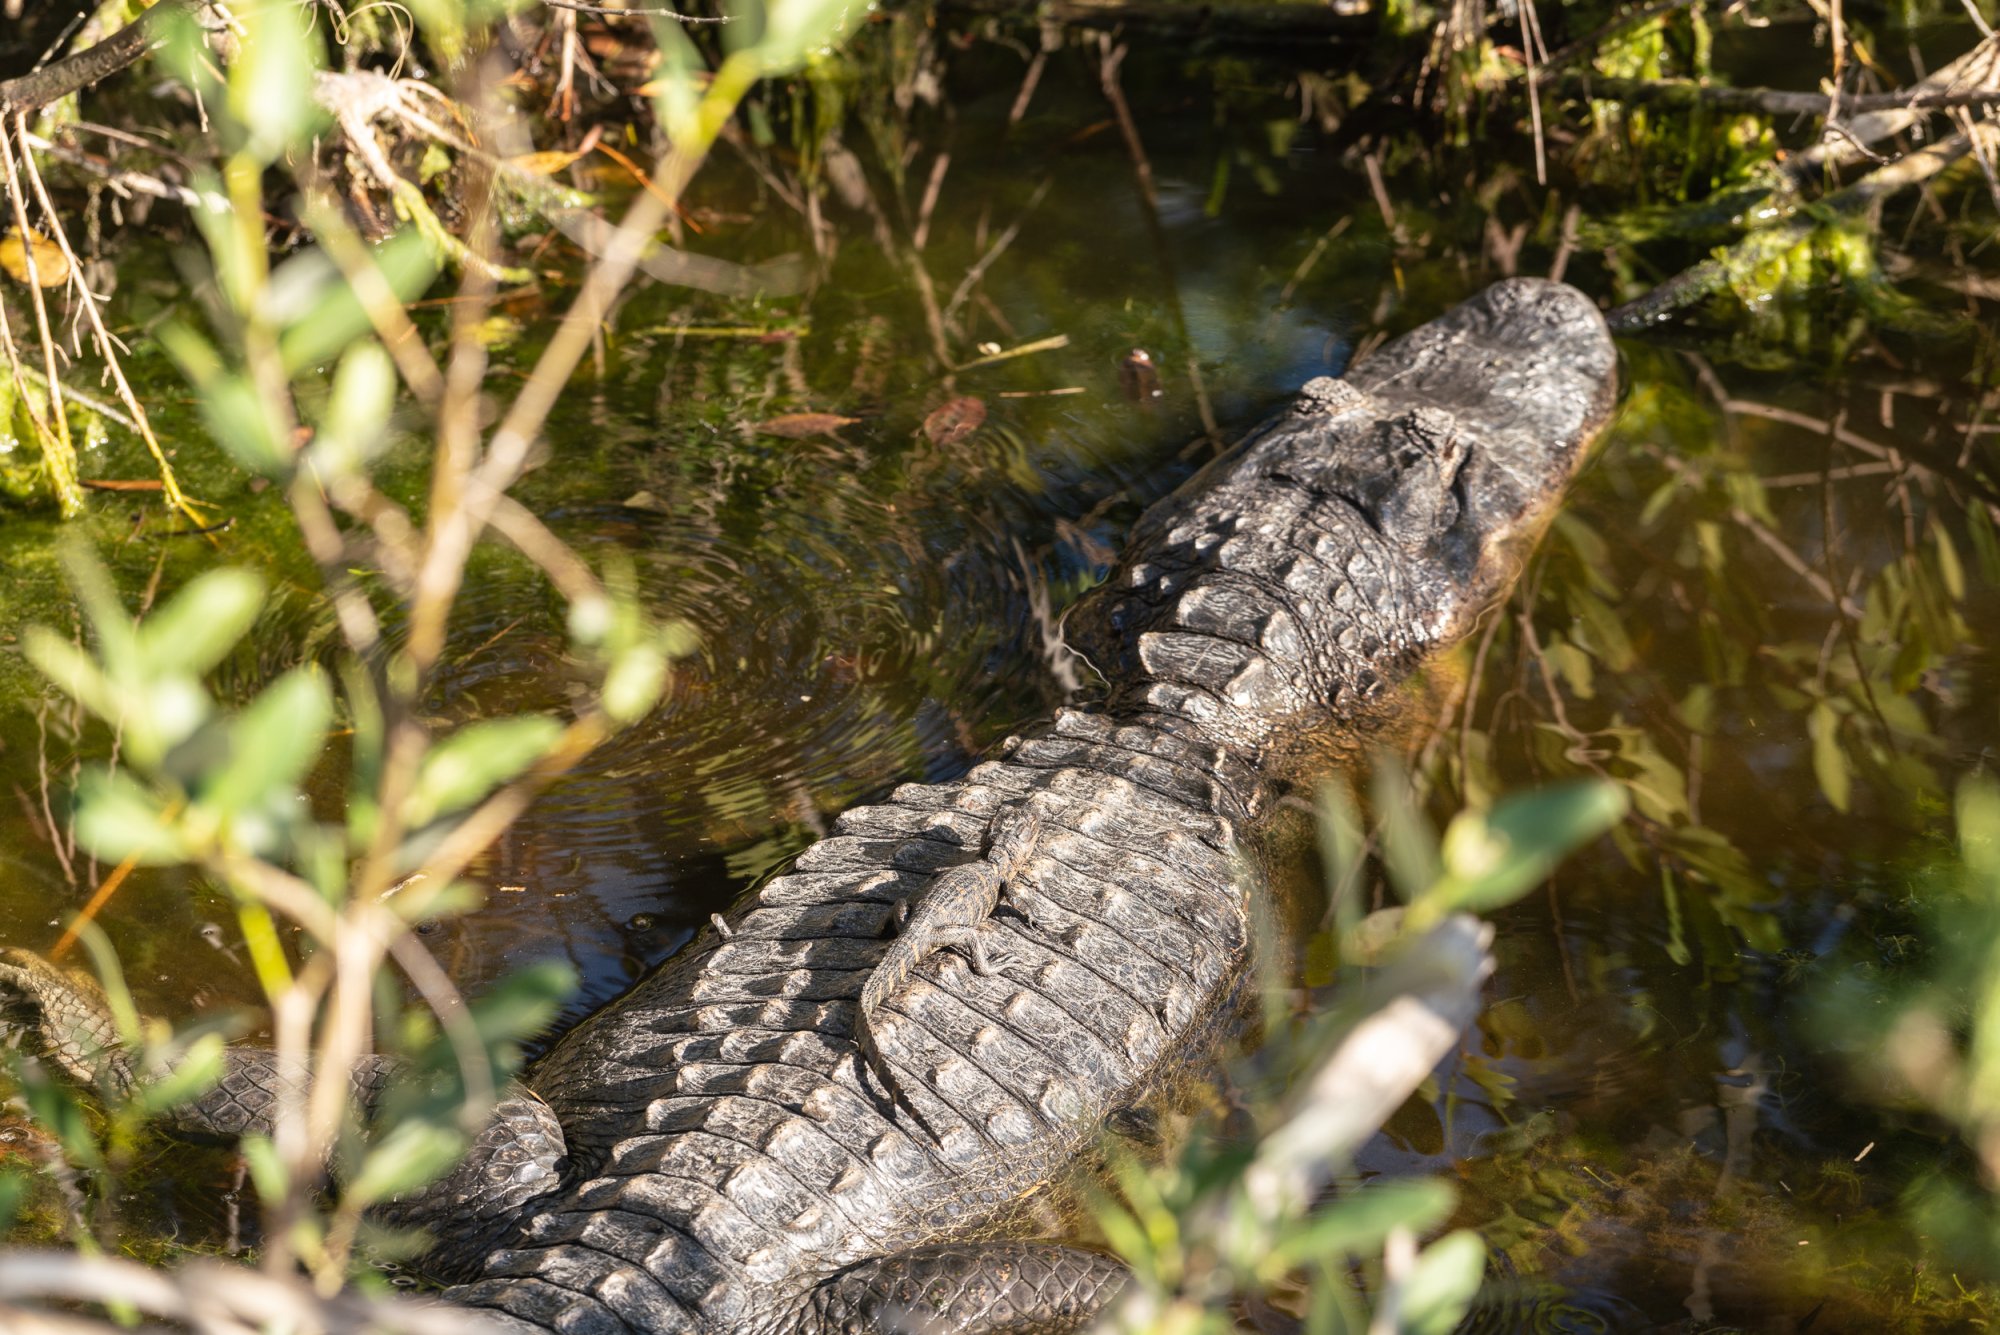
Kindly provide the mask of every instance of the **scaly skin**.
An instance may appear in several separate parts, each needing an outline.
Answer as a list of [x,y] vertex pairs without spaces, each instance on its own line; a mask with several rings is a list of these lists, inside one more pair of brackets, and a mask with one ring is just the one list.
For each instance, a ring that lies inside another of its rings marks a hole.
[[1028,810],[997,823],[983,858],[954,868],[939,877],[908,912],[897,939],[871,973],[861,995],[855,1027],[855,1039],[863,1061],[881,1081],[888,1095],[922,1123],[921,1117],[904,1096],[891,1067],[883,1058],[876,1033],[892,999],[906,986],[917,966],[937,950],[957,946],[966,950],[976,971],[985,976],[994,973],[981,931],[1003,896],[1011,896],[1025,911],[1026,899],[1014,882],[1033,873],[1030,860],[1041,834],[1040,820]]
[[[1241,879],[1241,832],[1309,759],[1356,749],[1393,721],[1401,686],[1464,636],[1510,585],[1615,400],[1615,353],[1598,312],[1573,289],[1514,279],[1384,347],[1342,381],[1322,380],[1140,520],[1120,566],[1067,616],[1065,636],[1107,678],[1107,698],[1008,741],[956,783],[899,787],[884,803],[856,809],[696,943],[561,1039],[534,1068],[473,1161],[397,1216],[431,1227],[448,1300],[493,1312],[513,1331],[595,1335],[683,1332],[1062,1332],[1080,1329],[1124,1281],[1111,1258],[1031,1238],[1023,1204],[1066,1178],[1106,1124],[1177,1073],[1216,1025],[1246,973],[1250,888]],[[1031,913],[995,913],[1002,891],[1029,886]],[[898,911],[908,910],[905,936],[885,939]]]

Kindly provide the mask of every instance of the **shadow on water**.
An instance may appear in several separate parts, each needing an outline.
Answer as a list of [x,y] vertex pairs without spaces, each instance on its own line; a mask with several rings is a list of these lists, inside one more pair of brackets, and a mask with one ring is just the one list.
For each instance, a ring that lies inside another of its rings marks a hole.
[[[1419,154],[1388,166],[1392,219],[1313,99],[1340,58],[1136,44],[1121,69],[1158,189],[1149,208],[1087,45],[1056,52],[1022,114],[1023,34],[971,25],[928,34],[888,19],[853,57],[943,79],[939,106],[859,117],[877,140],[819,234],[762,183],[787,155],[754,151],[703,178],[704,247],[750,260],[818,250],[829,266],[806,298],[730,303],[649,287],[618,309],[595,376],[574,388],[550,426],[549,456],[522,497],[594,565],[627,562],[651,606],[696,633],[663,707],[556,786],[475,869],[487,907],[429,931],[429,942],[469,991],[536,959],[566,957],[583,978],[566,1023],[613,997],[849,806],[905,781],[953,778],[1011,725],[1046,714],[1080,684],[1049,646],[1057,613],[1101,574],[1130,520],[1212,454],[1206,423],[1237,428],[1377,334],[1406,328],[1507,271],[1543,272],[1561,248],[1560,212],[1527,189],[1528,145],[1501,138],[1480,163]],[[1857,1102],[1812,1029],[1813,984],[1852,950],[1893,951],[1905,876],[1956,785],[1995,745],[1993,661],[1985,643],[2000,567],[1959,386],[1985,355],[1971,337],[1788,347],[1780,374],[1683,332],[1684,345],[1630,343],[1624,416],[1515,597],[1466,654],[1467,703],[1425,753],[1440,813],[1498,790],[1595,770],[1631,787],[1639,816],[1619,840],[1498,920],[1500,969],[1478,1031],[1428,1099],[1413,1101],[1367,1152],[1367,1172],[1454,1174],[1501,1260],[1482,1330],[1945,1328],[1985,1312],[1898,1222],[1897,1198],[1920,1170],[1956,1153],[1938,1125]],[[46,527],[10,518],[0,529],[8,707],[0,723],[0,939],[43,946],[104,870],[56,850],[62,779],[107,743],[34,698],[11,638],[27,620],[68,624]],[[581,679],[565,669],[560,603],[514,560],[482,552],[463,596],[436,714],[450,722],[564,704]],[[144,1004],[164,1015],[253,1007],[258,991],[221,897],[175,876],[139,876],[105,916]],[[284,595],[232,672],[247,686],[326,646],[327,628],[273,499],[192,458],[193,485],[240,516],[220,555],[267,562]],[[129,590],[183,578],[214,553],[105,511],[88,524]],[[186,1189],[134,1214],[221,1243],[232,1226]],[[170,427],[198,439],[178,382],[140,353]],[[1136,346],[1160,369],[1161,398],[1129,400],[1119,369]],[[1570,255],[1570,279],[1596,291],[1610,280],[1588,249]],[[968,432],[934,414],[969,398],[984,415]],[[1062,346],[965,367],[970,360],[1060,336]],[[957,372],[944,369],[931,325],[942,310]],[[918,206],[940,155],[950,154],[932,212]],[[501,369],[540,340],[532,314]]]

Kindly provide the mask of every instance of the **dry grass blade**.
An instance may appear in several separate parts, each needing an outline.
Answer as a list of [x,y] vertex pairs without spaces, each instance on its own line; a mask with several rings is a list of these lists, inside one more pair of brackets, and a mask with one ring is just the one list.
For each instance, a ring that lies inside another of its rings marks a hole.
[[22,170],[49,225],[49,234],[66,262],[72,289],[91,327],[95,343],[130,419],[155,462],[167,504],[199,527],[206,522],[195,503],[181,490],[171,465],[125,375],[115,342],[104,324],[97,298],[83,277],[83,266],[71,247],[52,200],[34,164],[26,129],[25,115],[17,116],[13,125],[13,145],[19,147]]

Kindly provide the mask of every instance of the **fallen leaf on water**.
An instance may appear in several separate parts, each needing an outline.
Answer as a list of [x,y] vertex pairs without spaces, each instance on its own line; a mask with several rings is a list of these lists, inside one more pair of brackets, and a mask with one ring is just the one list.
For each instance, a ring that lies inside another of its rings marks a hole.
[[649,490],[640,490],[624,500],[622,504],[627,508],[664,514],[671,513],[671,509],[665,501]]
[[0,240],[0,268],[16,280],[24,283],[29,281],[28,255],[32,253],[37,279],[42,287],[57,287],[67,282],[70,274],[67,258],[56,244],[32,229],[27,232],[28,245],[23,247],[20,229],[12,228]]
[[922,423],[922,432],[935,445],[948,446],[969,436],[983,424],[987,414],[983,401],[975,397],[957,397],[949,400],[931,412]]
[[508,165],[515,170],[531,175],[547,177],[563,170],[581,158],[584,153],[559,150],[549,150],[528,153],[508,158]]
[[771,435],[789,439],[802,439],[816,435],[833,434],[841,428],[859,422],[858,418],[829,413],[808,412],[782,415],[754,424],[753,430],[760,434]]

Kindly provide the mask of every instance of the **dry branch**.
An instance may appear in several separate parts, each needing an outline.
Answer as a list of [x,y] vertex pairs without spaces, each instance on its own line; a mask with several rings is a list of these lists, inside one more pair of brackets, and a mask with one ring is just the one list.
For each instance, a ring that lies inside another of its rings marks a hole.
[[162,16],[185,9],[185,0],[163,0],[107,39],[36,71],[0,83],[0,118],[33,111],[89,86],[133,64],[160,43],[166,19]]

